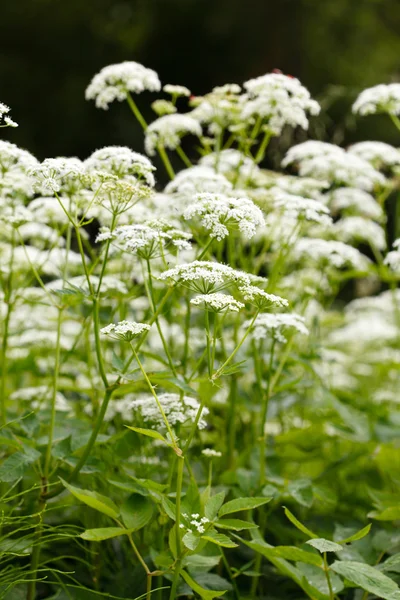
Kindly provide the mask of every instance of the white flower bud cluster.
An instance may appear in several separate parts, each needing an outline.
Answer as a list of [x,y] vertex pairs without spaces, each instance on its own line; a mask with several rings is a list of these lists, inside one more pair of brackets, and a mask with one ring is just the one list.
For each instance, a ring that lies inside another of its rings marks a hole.
[[[287,331],[291,333],[298,333],[302,335],[309,335],[309,331],[305,324],[305,318],[295,313],[281,314],[275,314],[265,313],[258,316],[252,328],[252,337],[256,340],[264,339],[270,337],[282,343],[286,343],[287,338],[282,334]],[[250,321],[244,324],[246,328],[250,325]]]
[[274,187],[271,191],[274,198],[274,206],[290,217],[294,217],[298,220],[305,220],[320,224],[325,227],[329,227],[332,222],[329,209],[320,201],[286,193]]
[[186,199],[191,200],[194,195],[200,193],[227,193],[231,191],[233,185],[221,174],[217,173],[210,167],[199,165],[180,171],[172,181],[167,184],[165,191],[169,194],[175,194]]
[[355,114],[359,114],[363,116],[378,113],[388,113],[394,115],[400,115],[400,83],[392,83],[390,84],[382,84],[363,90],[354,103],[352,109]]
[[154,173],[155,168],[147,157],[137,152],[132,151],[130,148],[121,146],[108,146],[95,151],[91,156],[84,161],[83,165],[86,171],[93,176],[97,176],[101,174],[109,174],[119,178],[128,180],[131,178],[142,180],[152,188],[155,184]]
[[363,141],[365,142],[360,142],[353,145],[348,148],[348,153],[353,154],[368,162],[377,169],[392,167],[400,165],[400,150],[386,143],[375,141]]
[[318,238],[301,238],[296,242],[293,253],[299,259],[306,257],[313,263],[325,263],[339,269],[347,266],[362,271],[367,270],[370,263],[369,259],[360,253],[357,249],[342,242],[333,240],[326,240]]
[[233,227],[238,229],[247,239],[251,239],[255,235],[257,228],[265,226],[265,221],[261,210],[255,205],[253,201],[245,197],[235,198],[220,194],[202,193],[196,195],[192,204],[183,212],[183,218],[187,220],[192,219],[197,216],[200,217],[201,225],[210,232],[210,236],[220,241],[229,235],[229,230]]
[[164,147],[173,150],[179,146],[181,138],[186,135],[193,135],[199,137],[202,135],[202,130],[198,121],[187,115],[179,114],[170,114],[161,117],[151,123],[146,130],[145,135],[145,150],[151,157],[155,154],[158,146]]
[[354,215],[362,216],[380,222],[384,219],[384,213],[381,207],[371,194],[359,189],[342,187],[334,190],[328,195],[328,200],[331,210],[334,214],[341,212],[345,215],[351,216]]
[[287,300],[281,297],[274,294],[268,293],[261,289],[253,285],[245,285],[247,286],[240,287],[239,290],[243,295],[245,301],[246,301],[260,309],[267,308],[273,306],[280,308],[286,308],[289,304]]
[[174,97],[189,97],[191,94],[191,92],[187,87],[180,85],[167,84],[163,86],[163,91],[168,94],[169,94]]
[[100,329],[101,333],[108,336],[113,339],[118,340],[129,342],[138,337],[144,333],[150,330],[150,326],[143,323],[139,323],[125,320],[114,324],[110,324],[107,326]]
[[210,310],[218,313],[221,312],[240,312],[238,311],[246,305],[236,300],[233,296],[226,294],[216,292],[216,293],[205,294],[199,295],[194,298],[190,301],[194,306],[199,306],[203,305],[206,310]]
[[386,247],[386,237],[384,229],[379,225],[369,219],[358,216],[350,216],[341,219],[334,224],[331,230],[332,235],[341,241],[348,243],[368,243],[370,246],[379,250],[384,250]]
[[87,88],[85,94],[86,100],[95,100],[96,107],[107,110],[110,104],[116,100],[121,101],[125,100],[129,92],[137,94],[146,90],[153,91],[159,91],[161,88],[161,84],[156,72],[136,62],[130,61],[126,61],[121,63],[110,65],[105,67],[97,74],[96,74]]
[[396,275],[400,275],[400,238],[393,243],[394,250],[390,251],[385,257],[384,264],[388,266],[390,270],[394,272]]
[[[200,517],[199,513],[194,513],[189,516],[187,513],[183,513],[182,516],[186,521],[186,522],[194,527],[197,533],[203,534],[205,531],[205,526],[211,521],[206,517]],[[186,526],[182,523],[180,523],[179,527],[186,530],[187,533],[193,533],[193,528]]]
[[211,448],[204,448],[201,453],[208,458],[218,458],[222,457],[222,453]]
[[0,102],[0,127],[11,127],[15,128],[19,125],[14,121],[11,118],[8,113],[10,112],[10,108],[6,105],[4,103]]
[[[158,399],[171,426],[187,423],[194,423],[198,414],[200,407],[200,403],[194,398],[173,393],[158,394]],[[144,421],[148,421],[161,428],[165,427],[164,421],[157,405],[152,395],[145,395],[132,401],[130,407],[133,411],[138,412]],[[209,410],[204,406],[197,425],[200,430],[207,428],[207,424],[205,417],[209,414]]]

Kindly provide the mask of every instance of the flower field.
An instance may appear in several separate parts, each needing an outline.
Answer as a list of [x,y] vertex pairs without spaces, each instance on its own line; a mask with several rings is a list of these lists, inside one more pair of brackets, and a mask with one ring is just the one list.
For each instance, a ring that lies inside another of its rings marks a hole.
[[[105,146],[85,158],[50,157],[42,162],[11,142],[0,141],[0,519],[0,600],[186,599],[269,600],[349,600],[400,600],[400,442],[400,209],[400,150],[385,143],[367,140],[345,148],[311,138],[286,150],[276,171],[267,168],[270,145],[288,129],[308,130],[309,119],[318,119],[320,107],[299,80],[276,71],[239,84],[225,84],[200,97],[181,85],[162,85],[156,72],[132,61],[104,67],[87,86],[86,99],[100,109],[132,111],[132,127],[143,128],[144,148]],[[358,119],[384,112],[400,132],[400,84],[393,83],[363,90],[352,107]],[[141,92],[153,92],[153,121],[148,124],[139,108]],[[0,127],[16,127],[11,110],[0,102]]]

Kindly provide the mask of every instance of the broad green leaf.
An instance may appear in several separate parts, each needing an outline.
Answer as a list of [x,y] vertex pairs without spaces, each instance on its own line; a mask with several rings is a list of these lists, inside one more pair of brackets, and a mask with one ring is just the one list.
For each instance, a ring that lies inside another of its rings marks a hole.
[[323,560],[321,556],[315,553],[298,548],[294,546],[275,546],[277,547],[265,548],[262,554],[268,558],[273,557],[281,558],[295,562],[302,562],[308,564],[312,564],[317,566],[321,566],[323,564]]
[[166,513],[171,519],[175,521],[176,519],[176,507],[174,503],[169,500],[166,496],[163,496],[161,502],[163,508]]
[[40,453],[31,448],[29,454],[21,452],[17,452],[8,457],[2,464],[0,467],[0,481],[5,482],[12,482],[23,476],[26,468],[40,456]]
[[211,591],[230,591],[232,588],[232,584],[222,577],[214,573],[202,572],[195,573],[196,583],[200,584],[204,589]]
[[271,498],[258,497],[240,498],[230,501],[223,505],[219,511],[218,516],[221,517],[225,515],[240,511],[253,509],[263,505],[270,502]]
[[369,533],[371,528],[371,524],[370,524],[365,527],[354,534],[344,539],[338,541],[338,543],[343,544],[344,544],[356,541],[361,539],[365,537]]
[[201,587],[195,580],[190,577],[188,573],[183,570],[182,569],[181,574],[186,583],[190,586],[190,588],[194,591],[204,600],[212,600],[219,597],[223,596],[227,590],[223,591],[215,591],[207,590]]
[[113,518],[117,518],[120,512],[117,506],[108,498],[96,492],[91,491],[75,487],[69,484],[60,477],[61,482],[77,499],[96,510]]
[[117,527],[108,527],[106,528],[88,529],[81,534],[80,537],[86,540],[93,541],[100,541],[120,536],[125,535],[131,531],[123,528]]
[[206,540],[220,546],[228,548],[232,548],[237,547],[237,544],[233,542],[230,538],[223,534],[218,533],[214,530],[209,530],[206,534],[202,536],[202,539]]
[[[308,585],[318,592],[311,595],[312,598],[319,595],[329,599],[330,595],[329,587],[327,582],[325,573],[323,569],[314,565],[302,563],[297,563],[298,567],[305,579]],[[344,584],[340,577],[334,573],[330,571],[330,578],[332,589],[335,594],[340,593],[344,588]],[[307,590],[308,586],[306,586]]]
[[168,538],[169,544],[169,548],[175,560],[177,558],[177,554],[176,533],[176,525],[175,523],[171,529],[170,529]]
[[400,505],[396,506],[392,506],[387,508],[382,511],[371,511],[367,516],[376,520],[387,521],[392,521],[400,519]]
[[400,572],[400,553],[396,553],[388,558],[385,562],[379,565],[378,569],[385,572],[387,571],[391,572],[390,571],[398,573]]
[[378,597],[388,600],[392,600],[397,599],[400,595],[399,588],[395,582],[375,568],[364,563],[352,561],[335,561],[329,568],[346,579],[353,584]]
[[285,513],[286,517],[290,520],[295,527],[307,535],[308,537],[313,538],[318,538],[318,535],[317,535],[310,530],[297,519],[291,512],[288,508],[284,507],[283,506]]
[[229,530],[240,531],[246,529],[255,529],[259,526],[254,523],[238,519],[223,519],[217,521],[214,523],[216,527]]
[[151,429],[141,428],[134,427],[126,425],[127,428],[136,432],[137,433],[156,439],[163,441],[168,444],[167,440],[166,439],[163,435],[156,431]]
[[222,492],[210,497],[205,506],[205,516],[211,521],[215,519],[223,503],[225,496],[225,492]]
[[216,566],[220,563],[221,559],[220,553],[217,555],[205,556],[201,554],[191,555],[185,556],[182,563],[184,567],[186,566],[192,569],[199,569],[197,570],[206,569],[210,569]]
[[343,547],[339,544],[323,538],[314,538],[305,542],[315,548],[321,553],[330,552],[338,552],[343,550]]
[[291,496],[300,504],[308,508],[312,505],[314,498],[313,489],[310,480],[306,479],[302,479],[290,483],[288,487],[288,491]]
[[188,532],[183,536],[182,541],[185,546],[192,551],[195,551],[199,545],[201,541],[199,537],[194,534],[190,532]]
[[153,515],[153,504],[149,498],[140,494],[134,493],[129,496],[124,502],[121,507],[121,516],[125,526],[133,531],[137,531],[146,525],[151,519]]

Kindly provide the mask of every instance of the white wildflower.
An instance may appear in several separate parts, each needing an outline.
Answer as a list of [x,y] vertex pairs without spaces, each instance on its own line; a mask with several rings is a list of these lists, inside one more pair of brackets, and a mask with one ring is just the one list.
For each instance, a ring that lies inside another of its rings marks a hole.
[[371,164],[377,169],[385,168],[400,165],[400,150],[386,143],[375,141],[363,141],[365,142],[360,142],[353,145],[348,148],[348,152],[357,156],[365,160]]
[[115,324],[110,324],[100,330],[101,333],[108,336],[113,339],[125,341],[130,342],[141,335],[145,332],[150,330],[150,326],[146,324],[129,321],[124,320]]
[[258,308],[266,308],[272,306],[278,307],[280,308],[287,307],[289,303],[287,300],[281,297],[267,292],[253,285],[246,285],[238,289],[243,294],[244,300],[254,305]]
[[[222,453],[211,448],[205,448],[202,450],[202,454],[208,458],[218,458],[222,457]],[[208,518],[207,520],[203,520],[207,518],[204,517],[200,520],[203,522],[208,522]]]
[[205,309],[210,310],[217,312],[238,312],[242,308],[244,308],[244,304],[236,300],[233,296],[216,292],[218,293],[203,294],[197,296],[191,300],[191,304],[198,306],[203,305]]
[[[194,423],[201,405],[195,398],[172,393],[158,394],[158,399],[162,407],[170,425],[173,426],[179,423],[183,424],[189,422]],[[139,412],[144,420],[154,423],[159,427],[165,427],[164,422],[154,398],[150,394],[137,399],[133,400],[130,406],[135,411]],[[199,429],[204,429],[207,425],[205,418],[210,411],[204,406],[197,424]]]
[[358,215],[378,221],[382,221],[384,216],[382,208],[373,196],[363,190],[355,188],[349,188],[343,187],[332,191],[328,197],[329,204],[333,213],[342,212],[346,215]]
[[330,210],[320,201],[289,194],[278,189],[275,188],[270,191],[273,192],[275,207],[279,209],[290,217],[294,217],[299,220],[301,219],[318,223],[324,226],[328,226],[333,222],[329,216]]
[[203,193],[195,196],[193,203],[184,211],[183,216],[186,220],[199,216],[202,226],[210,231],[210,236],[216,238],[219,242],[229,234],[229,229],[233,226],[238,229],[246,238],[250,239],[255,235],[257,228],[265,225],[264,217],[261,211],[252,201],[247,198],[234,198],[219,194]]
[[121,63],[110,65],[105,67],[97,74],[96,74],[87,88],[85,94],[86,100],[95,100],[97,108],[108,109],[109,104],[116,100],[121,101],[125,100],[130,92],[135,93],[140,93],[146,90],[153,91],[159,91],[161,88],[161,84],[156,72],[136,62],[130,61],[126,61]]
[[294,254],[299,258],[306,257],[314,263],[321,263],[329,264],[336,268],[350,267],[362,271],[368,268],[370,261],[355,248],[339,241],[319,239],[320,238],[301,238],[296,243],[294,250]]
[[210,167],[219,173],[228,174],[237,174],[244,179],[251,180],[257,176],[259,169],[252,159],[249,158],[239,151],[234,149],[225,149],[218,153],[211,153],[206,155],[200,159],[199,164],[205,166]]
[[34,185],[37,191],[44,195],[53,195],[53,193],[61,193],[72,194],[81,188],[84,180],[84,172],[82,162],[76,158],[68,158],[60,157],[52,159],[46,159],[37,166],[30,169],[30,174],[34,180]]
[[320,111],[320,105],[312,99],[307,89],[302,85],[298,79],[278,73],[270,73],[245,82],[244,87],[248,91],[250,98],[245,104],[242,114],[243,121],[253,117],[260,117],[267,122],[268,128],[272,134],[279,135],[286,124],[294,127],[299,126],[307,130],[309,125],[307,114],[318,115]]
[[9,142],[0,139],[0,170],[3,174],[9,170],[17,171],[19,172],[28,173],[29,169],[37,165],[38,163],[37,159],[33,157],[30,153]]
[[317,200],[319,200],[322,191],[330,187],[329,182],[323,181],[309,177],[302,177],[285,175],[274,178],[274,185],[290,194],[291,194],[303,197],[308,197]]
[[0,102],[0,127],[18,127],[18,124],[11,119],[8,113],[10,112],[10,108],[6,105],[4,103]]
[[153,187],[155,183],[153,172],[155,168],[147,157],[124,146],[108,146],[95,151],[84,161],[83,166],[88,173],[95,175],[100,173],[104,173],[116,176],[116,177],[129,180],[130,178],[143,179],[149,186]]
[[200,125],[196,120],[189,116],[180,114],[170,114],[159,118],[150,124],[146,130],[145,135],[145,147],[146,151],[150,156],[154,155],[158,146],[161,146],[173,150],[179,146],[182,137],[189,134],[199,137],[202,135],[202,130]]
[[363,90],[354,103],[352,109],[355,114],[365,115],[379,113],[386,113],[394,115],[400,114],[400,83],[393,83],[389,84],[382,84]]
[[[283,334],[283,333],[287,331],[295,333],[296,332],[302,335],[309,335],[309,331],[305,324],[305,318],[295,313],[281,314],[274,314],[266,313],[258,315],[252,329],[252,335],[255,340],[265,339],[266,337],[270,337],[282,343],[286,343],[287,340]],[[251,322],[250,321],[244,324],[245,328],[249,326]]]
[[400,237],[393,243],[394,250],[390,251],[385,257],[384,264],[388,266],[390,270],[395,273],[400,275]]
[[376,223],[368,219],[358,216],[349,216],[351,217],[346,217],[336,222],[330,232],[341,241],[355,243],[367,243],[379,250],[384,250],[386,247],[386,238],[384,229]]
[[165,189],[166,192],[175,194],[191,200],[193,195],[203,192],[214,193],[228,193],[232,188],[232,184],[221,174],[216,173],[211,167],[200,165],[180,171],[172,181],[168,183]]
[[174,97],[184,96],[189,97],[191,94],[191,92],[187,87],[180,85],[167,84],[163,86],[163,91],[170,95]]

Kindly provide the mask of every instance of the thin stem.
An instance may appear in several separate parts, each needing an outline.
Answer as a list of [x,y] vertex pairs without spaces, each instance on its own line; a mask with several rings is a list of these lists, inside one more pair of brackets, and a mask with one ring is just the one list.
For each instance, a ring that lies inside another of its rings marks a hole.
[[264,158],[266,149],[272,136],[272,134],[268,131],[266,131],[263,138],[256,155],[254,160],[255,164],[259,164],[263,159]]
[[13,278],[14,252],[15,252],[15,231],[13,228],[12,233],[11,242],[12,244],[10,257],[10,261],[8,266],[9,270],[8,276],[4,288],[4,302],[7,307],[4,323],[3,336],[1,347],[1,374],[0,397],[0,404],[1,416],[0,425],[5,426],[7,421],[6,410],[6,390],[7,368],[7,358],[8,342],[10,321],[13,305],[11,301]]
[[186,167],[190,168],[194,165],[192,163],[180,145],[176,149],[176,151],[178,155],[182,160]]
[[174,451],[180,456],[182,453],[177,444],[174,435],[163,408],[154,389],[154,387],[151,383],[145,370],[138,356],[136,349],[131,345],[132,351],[141,372],[148,386],[150,391],[156,402],[161,415],[168,432]]
[[324,554],[323,552],[324,568],[325,576],[327,581],[329,592],[329,594],[330,600],[334,600],[334,594],[333,590],[329,573],[329,566],[327,560],[327,556],[326,551]]
[[147,124],[145,120],[137,106],[130,93],[128,91],[127,94],[127,102],[136,118],[144,130],[148,129],[147,128]]
[[211,236],[207,243],[203,248],[200,254],[196,259],[197,260],[202,260],[203,258],[206,254],[214,240]]
[[236,600],[240,600],[240,595],[235,579],[233,575],[228,561],[222,547],[219,547],[220,552],[222,559],[224,565],[232,585],[234,593]]
[[167,154],[166,150],[163,146],[159,144],[157,147],[158,152],[163,162],[168,175],[172,181],[175,177],[175,173]]
[[213,369],[212,365],[210,337],[211,337],[210,327],[209,316],[209,312],[206,308],[205,311],[205,317],[206,337],[207,359],[208,374],[211,379]]
[[265,448],[266,444],[265,425],[266,419],[267,417],[269,400],[271,395],[271,378],[275,345],[276,341],[277,340],[273,339],[270,353],[270,357],[268,369],[267,389],[262,399],[262,407],[260,423],[260,458],[259,479],[259,483],[260,489],[265,481]]
[[400,131],[400,119],[395,114],[389,113],[389,115],[392,121],[398,130]]

